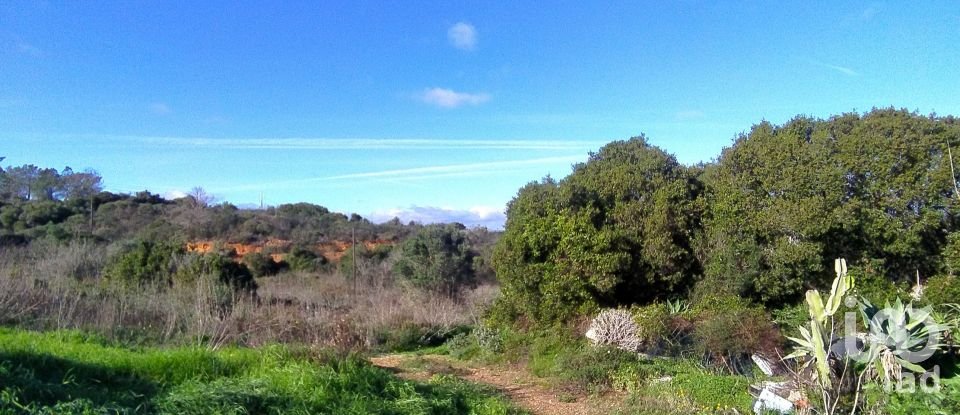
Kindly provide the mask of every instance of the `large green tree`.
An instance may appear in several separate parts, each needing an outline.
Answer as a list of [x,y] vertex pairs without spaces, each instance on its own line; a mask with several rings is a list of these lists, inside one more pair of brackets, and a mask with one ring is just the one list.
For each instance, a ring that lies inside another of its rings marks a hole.
[[960,143],[960,131],[951,120],[926,117],[900,110],[884,109],[863,114],[844,114],[824,121],[800,116],[779,127],[763,121],[738,138],[703,175],[709,207],[703,248],[707,281],[715,283],[712,288],[727,288],[738,294],[752,296],[769,303],[793,300],[807,288],[828,282],[832,269],[829,264],[836,256],[867,265],[892,281],[910,279],[918,272],[927,277],[942,270],[940,255],[948,234],[956,229],[956,201],[946,146]]
[[696,179],[696,170],[680,165],[673,156],[649,144],[643,136],[614,142],[589,155],[588,162],[575,165],[571,175],[559,182],[549,178],[526,185],[508,205],[505,231],[494,252],[494,265],[504,293],[498,304],[498,311],[514,317],[522,316],[544,323],[558,321],[600,306],[640,303],[682,292],[700,271],[691,242],[699,229],[700,187]]

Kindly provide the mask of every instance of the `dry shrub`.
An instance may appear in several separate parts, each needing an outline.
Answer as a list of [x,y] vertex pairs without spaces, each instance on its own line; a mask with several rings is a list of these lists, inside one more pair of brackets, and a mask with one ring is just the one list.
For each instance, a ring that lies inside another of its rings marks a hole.
[[767,356],[777,356],[783,343],[783,337],[767,313],[758,307],[704,314],[695,324],[693,335],[696,349],[710,362],[733,373],[747,373],[752,367],[750,356],[755,353]]
[[640,328],[629,311],[621,309],[607,309],[599,313],[594,319],[586,335],[597,344],[614,346],[620,349],[632,352],[637,352],[641,349],[643,342],[639,336]]
[[[341,348],[350,343],[358,343],[355,347],[374,347],[401,331],[420,332],[420,336],[441,335],[453,331],[456,327],[477,321],[483,308],[487,306],[497,294],[497,288],[484,285],[465,291],[457,299],[409,287],[402,287],[381,281],[362,280],[356,283],[348,278],[336,274],[319,276],[305,273],[290,273],[263,280],[258,291],[261,304],[301,316],[309,331],[317,334],[308,339],[300,338],[312,344],[325,343]],[[352,330],[354,335],[346,336],[346,330]]]
[[80,329],[95,332],[111,339],[134,342],[196,344],[217,348],[228,344],[257,345],[280,342],[334,347],[346,351],[375,347],[393,332],[436,333],[451,332],[458,326],[474,322],[497,293],[496,287],[483,285],[452,298],[394,285],[387,278],[364,279],[356,283],[338,275],[322,275],[292,272],[261,279],[258,295],[254,297],[227,288],[211,276],[199,276],[191,281],[131,287],[101,279],[99,273],[109,248],[92,244],[75,243],[67,245],[37,244],[0,251],[0,323],[35,329]]

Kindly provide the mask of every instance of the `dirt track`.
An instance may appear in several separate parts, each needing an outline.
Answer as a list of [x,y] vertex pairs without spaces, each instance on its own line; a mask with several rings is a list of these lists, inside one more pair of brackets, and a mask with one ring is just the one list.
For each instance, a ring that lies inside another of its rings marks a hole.
[[530,375],[519,370],[506,368],[472,367],[446,356],[436,355],[415,356],[394,354],[376,357],[369,359],[374,365],[390,370],[405,378],[415,380],[425,380],[438,373],[451,374],[470,382],[488,385],[495,388],[511,401],[522,408],[534,414],[579,415],[591,415],[609,413],[611,409],[609,403],[604,404],[580,396],[569,402],[560,401],[556,393]]

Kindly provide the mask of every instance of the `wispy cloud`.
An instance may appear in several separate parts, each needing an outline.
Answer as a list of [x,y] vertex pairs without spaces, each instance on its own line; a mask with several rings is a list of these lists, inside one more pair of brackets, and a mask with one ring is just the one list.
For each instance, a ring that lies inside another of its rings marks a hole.
[[503,169],[524,166],[545,164],[569,161],[570,162],[584,158],[581,156],[564,156],[560,157],[550,157],[522,160],[499,161],[445,165],[432,166],[402,169],[394,169],[369,172],[345,174],[325,177],[317,180],[333,180],[386,177],[396,178],[410,176],[427,177],[434,174],[442,174],[487,171],[499,171]]
[[168,147],[194,147],[228,149],[239,149],[315,150],[319,151],[342,150],[395,150],[399,149],[422,150],[536,150],[559,151],[585,151],[605,144],[605,140],[570,140],[550,139],[528,140],[476,139],[401,139],[341,138],[215,138],[191,137],[119,136],[80,135],[76,138],[90,139],[94,138],[141,145]]
[[477,43],[477,32],[475,27],[469,23],[465,22],[458,22],[450,27],[447,33],[450,43],[455,47],[462,50],[473,50]]
[[423,102],[443,108],[456,108],[465,105],[478,105],[487,102],[492,98],[488,93],[471,93],[459,92],[449,89],[436,87],[427,89],[418,96]]
[[148,105],[147,108],[149,112],[155,115],[161,116],[168,115],[172,113],[172,109],[165,103],[161,102],[155,102]]
[[848,76],[859,76],[860,74],[851,68],[837,65],[830,64],[814,60],[809,61],[814,65],[833,70],[844,74]]
[[445,207],[419,206],[414,205],[406,208],[395,208],[375,211],[366,217],[375,222],[383,222],[388,221],[396,217],[405,223],[411,221],[423,223],[445,223],[458,222],[470,227],[481,226],[495,230],[502,230],[505,222],[504,207],[482,206],[475,206],[463,209]]
[[571,163],[584,160],[584,155],[571,155],[569,156],[547,157],[528,159],[427,166],[401,169],[393,169],[322,176],[309,178],[242,185],[215,189],[220,192],[226,192],[256,190],[267,188],[292,188],[326,182],[387,181],[421,181],[447,177],[479,176],[500,174],[514,170],[534,166],[561,163]]
[[17,43],[17,50],[21,53],[33,57],[39,57],[43,56],[43,50],[36,46],[22,41]]

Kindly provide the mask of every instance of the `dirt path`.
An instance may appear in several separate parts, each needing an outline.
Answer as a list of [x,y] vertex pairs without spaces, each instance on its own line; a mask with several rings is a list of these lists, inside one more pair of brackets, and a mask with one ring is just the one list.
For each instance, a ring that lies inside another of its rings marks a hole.
[[395,354],[376,357],[369,359],[375,365],[396,372],[399,376],[409,379],[423,381],[436,374],[451,374],[470,382],[488,385],[497,389],[507,398],[522,408],[534,414],[579,415],[594,415],[608,413],[612,410],[611,402],[598,402],[596,398],[573,397],[561,400],[556,392],[551,390],[541,381],[522,371],[509,368],[474,367],[442,355],[428,355],[420,356]]

